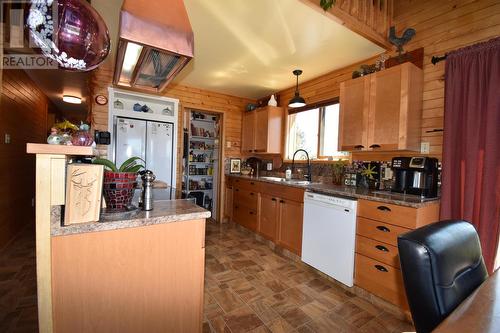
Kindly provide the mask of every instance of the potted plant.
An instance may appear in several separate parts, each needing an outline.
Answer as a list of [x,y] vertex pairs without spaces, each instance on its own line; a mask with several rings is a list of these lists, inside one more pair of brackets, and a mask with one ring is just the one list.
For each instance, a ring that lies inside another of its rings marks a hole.
[[331,166],[332,170],[332,180],[333,184],[338,185],[342,185],[343,183],[344,170],[346,165],[348,164],[348,161],[344,160],[340,160],[333,162]]
[[105,166],[103,186],[103,193],[107,208],[114,211],[122,211],[127,210],[131,203],[136,185],[137,174],[144,166],[143,164],[139,164],[138,161],[145,162],[139,157],[131,157],[122,163],[120,167],[117,167],[111,160],[100,158],[93,159],[93,163]]

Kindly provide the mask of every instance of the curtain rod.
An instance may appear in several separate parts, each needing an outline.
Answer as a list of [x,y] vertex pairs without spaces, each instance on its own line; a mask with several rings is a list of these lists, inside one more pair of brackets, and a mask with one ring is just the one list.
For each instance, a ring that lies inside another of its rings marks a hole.
[[434,65],[438,64],[437,63],[446,59],[448,54],[444,54],[443,56],[433,56],[431,60],[431,63]]

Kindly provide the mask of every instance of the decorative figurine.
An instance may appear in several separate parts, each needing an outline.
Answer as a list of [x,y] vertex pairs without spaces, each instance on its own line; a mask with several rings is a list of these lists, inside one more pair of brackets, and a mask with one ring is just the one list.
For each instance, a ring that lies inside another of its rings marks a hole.
[[389,42],[397,47],[398,57],[398,59],[401,63],[404,57],[402,55],[403,51],[403,45],[407,44],[415,35],[416,34],[416,30],[412,28],[409,28],[404,31],[402,36],[397,38],[396,33],[395,26],[391,26],[388,38]]

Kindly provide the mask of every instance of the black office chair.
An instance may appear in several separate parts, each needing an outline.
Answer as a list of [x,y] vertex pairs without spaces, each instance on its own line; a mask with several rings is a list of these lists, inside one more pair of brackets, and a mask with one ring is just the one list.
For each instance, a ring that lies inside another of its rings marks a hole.
[[488,275],[484,262],[478,236],[473,226],[466,221],[454,220],[447,220],[423,227],[398,236],[398,248],[405,289],[415,327],[418,333],[430,332],[443,320],[473,291],[483,282],[487,279]]

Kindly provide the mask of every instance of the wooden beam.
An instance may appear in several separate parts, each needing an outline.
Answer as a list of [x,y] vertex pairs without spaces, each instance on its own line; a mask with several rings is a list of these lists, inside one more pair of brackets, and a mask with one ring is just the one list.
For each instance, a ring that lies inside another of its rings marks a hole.
[[[369,40],[379,46],[387,50],[391,50],[392,46],[387,39],[388,28],[391,21],[389,17],[384,19],[388,24],[385,34],[379,34],[376,29],[372,28],[366,23],[339,8],[338,5],[334,6],[326,12],[319,6],[319,0],[299,0],[302,2],[312,8],[320,12],[346,27],[350,30]],[[372,9],[367,13],[369,16],[368,23],[372,20],[376,21],[373,8],[368,5],[367,9]]]

